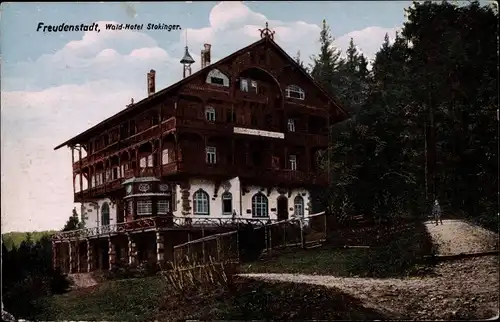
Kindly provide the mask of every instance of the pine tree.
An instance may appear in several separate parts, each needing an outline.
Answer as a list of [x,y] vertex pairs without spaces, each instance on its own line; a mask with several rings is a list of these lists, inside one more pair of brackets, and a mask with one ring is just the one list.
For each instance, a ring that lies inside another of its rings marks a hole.
[[79,216],[76,210],[76,208],[74,208],[72,212],[72,214],[65,225],[63,229],[63,231],[69,231],[83,228],[82,225],[82,224],[79,219]]
[[334,46],[334,39],[331,33],[330,28],[324,19],[323,21],[322,29],[320,33],[320,53],[316,56],[312,56],[313,63],[310,65],[311,75],[323,88],[333,95],[338,91],[341,83],[341,78],[339,72],[344,62],[341,56],[341,51]]

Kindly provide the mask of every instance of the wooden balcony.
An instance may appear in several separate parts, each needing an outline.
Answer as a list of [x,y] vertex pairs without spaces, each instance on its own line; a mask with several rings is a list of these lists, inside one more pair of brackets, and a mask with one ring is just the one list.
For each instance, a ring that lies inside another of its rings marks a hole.
[[147,217],[131,221],[101,226],[61,232],[57,232],[52,239],[55,241],[60,241],[76,239],[106,237],[112,235],[141,232],[160,229],[167,230],[192,229],[211,228],[221,228],[225,227],[236,230],[239,226],[251,224],[254,226],[259,226],[278,221],[267,218],[257,219],[259,218],[244,218],[238,217],[233,219],[232,217],[209,217],[205,218],[166,216]]
[[285,139],[297,145],[307,146],[326,147],[328,146],[328,135],[318,134],[313,134],[297,132],[287,132],[285,135]]
[[269,99],[267,95],[260,94],[256,93],[248,92],[236,91],[235,95],[235,99],[237,100],[241,100],[258,103],[261,104],[267,104],[269,103]]

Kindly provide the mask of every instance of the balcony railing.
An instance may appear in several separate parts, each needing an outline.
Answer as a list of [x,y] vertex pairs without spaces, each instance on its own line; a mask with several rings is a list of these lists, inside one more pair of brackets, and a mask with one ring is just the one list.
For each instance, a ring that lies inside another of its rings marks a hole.
[[288,132],[284,135],[286,139],[293,142],[298,145],[307,145],[322,146],[327,147],[328,145],[328,135],[326,134],[315,134],[296,132]]
[[233,218],[229,216],[225,217],[200,218],[188,217],[163,216],[151,217],[138,219],[133,221],[82,229],[69,231],[58,232],[53,236],[53,240],[59,240],[95,237],[112,234],[159,229],[165,228],[176,229],[199,228],[210,227],[214,228],[219,227],[236,227],[240,225],[245,225],[250,224],[258,226],[272,223],[278,221],[274,219],[264,218],[241,218],[239,217]]

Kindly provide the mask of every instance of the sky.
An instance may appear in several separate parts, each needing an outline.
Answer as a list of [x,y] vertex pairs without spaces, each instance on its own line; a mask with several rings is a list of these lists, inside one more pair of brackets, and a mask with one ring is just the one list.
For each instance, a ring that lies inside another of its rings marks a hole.
[[[136,102],[147,96],[146,75],[150,69],[156,69],[157,91],[182,79],[182,66],[179,62],[187,41],[191,54],[196,62],[193,66],[193,73],[200,69],[200,52],[204,43],[212,43],[212,63],[260,39],[258,29],[269,23],[269,27],[276,32],[275,41],[293,57],[300,50],[301,59],[308,65],[311,55],[318,52],[320,27],[323,19],[329,24],[337,47],[345,51],[352,36],[359,50],[372,60],[380,47],[387,32],[392,39],[405,21],[404,9],[411,5],[410,1],[274,2],[188,2],[80,3],[1,3],[0,21],[1,79],[1,206],[2,232],[17,231],[36,231],[62,228],[74,207],[73,199],[71,153],[67,147],[54,151],[54,147],[125,108],[132,97]],[[180,25],[182,30],[105,31],[105,23],[131,23],[138,24],[159,23]],[[73,25],[98,23],[100,32],[36,32],[39,22],[48,25]]]

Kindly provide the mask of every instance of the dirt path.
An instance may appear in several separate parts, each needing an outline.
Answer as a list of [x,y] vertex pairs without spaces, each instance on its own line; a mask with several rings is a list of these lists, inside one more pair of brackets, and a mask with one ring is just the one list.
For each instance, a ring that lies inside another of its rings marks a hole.
[[433,243],[437,245],[439,255],[451,255],[463,253],[474,253],[494,250],[498,250],[498,235],[481,227],[470,224],[460,220],[443,220],[443,224],[435,225],[435,222],[430,221],[425,223],[427,228],[433,239]]
[[[444,320],[464,318],[486,319],[491,318],[498,314],[499,288],[499,280],[498,255],[478,258],[466,259],[457,261],[440,263],[434,268],[435,276],[430,277],[397,279],[351,278],[345,278],[329,276],[282,274],[241,274],[246,277],[274,281],[284,281],[320,285],[338,289],[362,300],[367,307],[374,308],[386,313],[389,318],[399,317],[413,319],[431,319]],[[451,220],[444,220],[442,225],[437,226],[433,223],[426,223],[440,254],[453,254],[484,251],[498,249],[498,235],[461,221]]]

